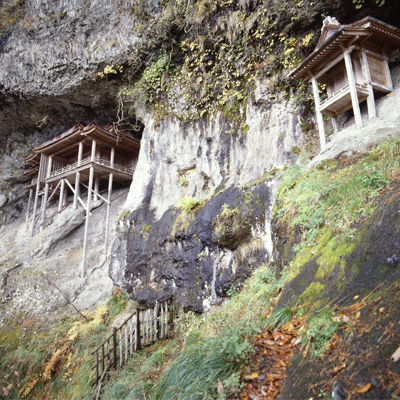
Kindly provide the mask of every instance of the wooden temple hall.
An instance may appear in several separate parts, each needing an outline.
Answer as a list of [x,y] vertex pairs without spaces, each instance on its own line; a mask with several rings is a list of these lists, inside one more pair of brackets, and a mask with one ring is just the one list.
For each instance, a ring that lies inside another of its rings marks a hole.
[[[333,17],[324,18],[321,36],[314,52],[310,55],[296,68],[288,75],[293,78],[309,80],[312,84],[321,146],[323,151],[326,144],[323,115],[331,117],[334,130],[339,131],[338,117],[348,110],[353,109],[356,127],[361,128],[363,123],[359,104],[366,100],[369,118],[376,117],[375,97],[391,92],[393,88],[388,62],[388,54],[395,50],[400,48],[400,30],[369,16],[361,20],[348,25],[342,25]],[[327,97],[321,102],[318,83],[326,84]]]
[[[82,269],[81,276],[84,277],[86,272],[86,257],[90,211],[93,203],[101,199],[107,204],[107,210],[105,240],[105,253],[107,254],[110,209],[112,188],[114,183],[126,185],[131,183],[140,147],[140,140],[128,133],[114,128],[111,124],[103,128],[93,122],[87,126],[78,123],[74,127],[57,137],[41,145],[34,147],[32,153],[24,159],[35,166],[25,173],[31,177],[31,183],[25,187],[29,190],[29,198],[26,219],[27,223],[32,216],[31,235],[41,230],[50,223],[55,215],[59,213],[69,205],[67,201],[69,193],[73,195],[72,208],[83,207],[86,211],[85,231],[84,235]],[[46,215],[47,210],[52,201],[58,203],[57,210],[50,215]],[[30,209],[34,194],[34,209]]]

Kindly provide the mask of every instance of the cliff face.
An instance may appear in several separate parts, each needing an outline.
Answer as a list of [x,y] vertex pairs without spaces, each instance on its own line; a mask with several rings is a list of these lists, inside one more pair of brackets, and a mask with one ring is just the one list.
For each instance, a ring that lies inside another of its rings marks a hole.
[[[250,97],[246,109],[241,111],[246,115],[247,133],[231,134],[232,124],[221,112],[209,120],[205,119],[185,124],[171,117],[155,123],[150,117],[145,123],[141,151],[125,208],[133,211],[119,229],[119,235],[113,249],[110,276],[125,292],[139,301],[151,303],[173,293],[185,307],[201,311],[206,310],[212,302],[218,302],[232,284],[239,285],[256,266],[270,259],[273,248],[270,225],[271,219],[271,208],[274,200],[276,183],[268,174],[275,168],[280,168],[294,160],[303,138],[300,126],[300,118],[294,105],[285,101],[282,94],[272,94],[268,82],[258,83],[254,95]],[[218,235],[218,217],[223,218],[229,214],[227,224],[235,225]],[[181,203],[183,198],[200,202],[193,205],[193,210],[187,210]]]
[[[284,71],[308,53],[318,37],[321,13],[336,15],[344,23],[351,22],[369,13],[393,24],[397,1],[385,5],[374,3],[356,9],[352,3],[322,0],[292,9],[292,2],[250,1],[221,3],[210,1],[191,2],[171,0],[161,6],[157,0],[139,1],[62,1],[28,0],[2,2],[0,49],[0,221],[2,238],[8,233],[9,224],[21,225],[27,202],[23,172],[27,167],[23,160],[30,148],[63,132],[80,120],[102,124],[118,120],[144,129],[139,160],[117,233],[109,274],[113,281],[132,297],[146,303],[174,293],[187,308],[203,311],[213,302],[218,302],[232,284],[238,285],[257,265],[270,259],[273,252],[270,221],[277,183],[273,170],[297,161],[299,153],[315,153],[317,148],[309,92],[284,79]],[[55,255],[49,234],[47,243],[37,244],[48,248],[46,256],[50,261]],[[131,114],[128,119],[126,101],[130,102]],[[89,268],[96,268],[100,263],[97,258]],[[63,239],[67,243],[72,237],[68,232]],[[122,206],[115,210],[115,218],[122,210]],[[2,263],[8,258],[2,253]],[[24,263],[32,262],[28,255]]]

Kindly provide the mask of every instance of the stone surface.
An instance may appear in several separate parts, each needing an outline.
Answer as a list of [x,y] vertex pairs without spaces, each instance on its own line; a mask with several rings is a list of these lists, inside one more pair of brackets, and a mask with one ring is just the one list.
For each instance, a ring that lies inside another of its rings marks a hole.
[[[32,317],[45,323],[49,322],[56,311],[58,315],[75,313],[65,297],[81,311],[96,305],[101,300],[106,300],[110,297],[114,287],[112,281],[107,277],[109,258],[104,255],[104,241],[106,206],[104,205],[92,210],[92,215],[89,226],[89,235],[87,261],[87,274],[85,278],[79,278],[81,268],[85,213],[83,209],[73,210],[71,205],[57,216],[53,223],[32,238],[30,223],[26,226],[24,217],[17,219],[0,229],[0,324],[6,323],[14,316]],[[116,233],[115,229],[127,192],[126,188],[113,193],[116,200],[111,205],[109,248],[110,249]],[[49,216],[55,209],[49,208]]]

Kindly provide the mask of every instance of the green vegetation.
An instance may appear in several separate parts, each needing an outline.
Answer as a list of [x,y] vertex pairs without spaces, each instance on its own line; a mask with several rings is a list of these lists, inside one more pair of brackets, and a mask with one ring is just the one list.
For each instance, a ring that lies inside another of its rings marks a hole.
[[148,236],[149,236],[152,228],[151,225],[143,225],[142,227],[141,234],[144,240],[147,240]]
[[244,284],[241,291],[234,293],[228,301],[205,319],[193,313],[181,314],[176,324],[176,338],[167,344],[165,348],[155,347],[150,354],[145,351],[139,353],[132,358],[127,369],[116,373],[106,389],[105,399],[160,399],[183,398],[187,399],[210,398],[218,398],[217,387],[218,379],[222,383],[226,394],[237,394],[240,387],[239,376],[248,362],[249,355],[254,351],[253,345],[249,339],[266,327],[266,317],[273,304],[274,298],[278,295],[286,279],[285,270],[280,278],[276,278],[274,273],[266,264],[254,272],[253,276]]
[[[300,2],[288,2],[282,5],[270,0],[265,2],[233,1],[200,0],[193,3],[182,0],[167,0],[157,21],[137,26],[139,33],[145,37],[146,49],[132,57],[132,83],[120,91],[123,98],[132,104],[133,109],[151,108],[161,114],[165,113],[174,114],[185,121],[213,114],[220,109],[232,123],[231,133],[245,132],[249,129],[246,123],[245,106],[249,92],[258,76],[272,76],[278,71],[290,69],[298,63],[306,50],[312,47],[314,34],[309,32],[293,37],[286,25],[305,19],[310,8]],[[187,106],[178,112],[177,104],[182,96],[187,102]],[[157,55],[151,62],[146,61],[146,50],[150,50]],[[140,16],[141,20],[148,18],[144,9]]]
[[358,246],[362,239],[362,232],[357,231],[357,224],[370,217],[376,209],[380,192],[393,180],[398,176],[400,168],[399,156],[400,152],[400,138],[384,142],[373,148],[364,159],[344,168],[338,168],[337,161],[331,162],[327,161],[312,170],[302,169],[298,166],[291,166],[286,172],[283,177],[278,196],[278,205],[275,211],[275,216],[281,225],[286,225],[293,233],[296,228],[300,233],[301,241],[294,248],[296,255],[290,277],[294,278],[302,267],[309,261],[320,256],[317,260],[319,268],[314,279],[324,281],[337,265],[344,274],[346,266],[345,256],[350,254]]
[[185,176],[181,176],[179,181],[180,185],[180,186],[185,187],[188,185],[188,178]]
[[0,38],[11,28],[16,25],[16,24],[23,16],[24,11],[25,7],[25,0],[15,0],[4,7],[0,6]]
[[124,309],[128,301],[127,297],[119,291],[110,300],[106,305],[99,305],[93,315],[86,314],[87,321],[78,315],[61,321],[59,325],[48,332],[40,331],[33,320],[27,318],[23,325],[13,331],[14,336],[19,335],[21,345],[15,346],[16,338],[6,332],[1,332],[0,357],[0,378],[8,393],[8,398],[16,399],[33,398],[48,398],[85,399],[93,393],[90,385],[94,378],[94,373],[91,369],[94,360],[91,352],[110,334],[109,323],[116,315]]
[[196,213],[202,208],[207,198],[202,201],[194,197],[186,196],[182,196],[179,200],[177,208],[181,210],[181,212],[174,224],[173,231],[173,235],[178,231],[185,232],[193,221]]

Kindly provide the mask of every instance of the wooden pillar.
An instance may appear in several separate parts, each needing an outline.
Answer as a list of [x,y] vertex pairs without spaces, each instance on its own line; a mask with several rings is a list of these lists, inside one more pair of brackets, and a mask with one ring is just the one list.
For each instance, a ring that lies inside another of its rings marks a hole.
[[364,48],[362,48],[362,50],[360,54],[360,58],[362,70],[365,79],[367,84],[368,92],[369,93],[367,98],[368,116],[369,118],[373,118],[376,117],[376,110],[374,96],[373,88],[371,82],[371,76],[366,53]]
[[[86,260],[87,246],[88,234],[89,224],[92,193],[93,186],[94,168],[91,164],[90,171],[88,189],[87,205],[85,225],[83,252],[82,268],[81,277],[84,278],[86,274]],[[92,152],[91,157],[92,161],[94,160],[96,147],[96,142],[97,141],[93,140],[92,145]]]
[[358,129],[362,128],[362,120],[358,98],[355,84],[355,80],[350,53],[347,48],[344,52],[344,57],[348,81],[350,92],[352,103],[353,110],[355,118],[356,126]]
[[98,201],[99,198],[98,197],[100,181],[100,177],[98,176],[95,177],[94,186],[94,195],[93,200],[94,202]]
[[31,233],[31,237],[33,237],[34,229],[35,226],[36,212],[38,200],[40,188],[40,175],[39,173],[37,180],[35,195],[35,199],[34,204],[32,222]]
[[63,204],[62,202],[63,207],[67,202],[68,192],[68,187],[65,187],[63,199]]
[[325,134],[324,125],[322,113],[320,111],[320,100],[318,86],[315,76],[312,76],[311,81],[312,81],[313,91],[315,102],[315,106],[317,118],[318,130],[319,130],[320,142],[321,152],[325,149],[326,145],[326,141]]
[[[113,180],[113,176],[112,172],[109,176],[108,195],[108,202],[107,207],[106,222],[105,243],[105,255],[107,256],[108,243],[109,235],[109,228],[110,208],[112,189]],[[114,165],[115,149],[116,148],[112,148],[111,150],[110,161],[110,165],[112,169]]]
[[62,208],[64,202],[64,198],[65,182],[63,178],[61,181],[60,193],[59,198],[58,211],[60,212]]
[[[94,192],[94,196],[93,200],[94,202],[98,201],[99,197],[98,197],[100,181],[100,177],[99,176],[95,176]],[[98,159],[102,158],[101,157],[101,149],[96,149],[95,156]]]
[[[75,183],[75,190],[73,204],[73,208],[76,209],[77,209],[78,203],[78,198],[80,194],[79,186],[80,182],[80,172],[76,172]],[[83,142],[80,142],[79,144],[78,153],[77,166],[80,166],[82,161],[83,147]]]
[[32,202],[33,189],[30,189],[29,194],[28,204],[27,209],[26,220],[26,224],[28,221],[30,212],[31,200]]
[[[45,219],[46,210],[47,208],[47,204],[49,189],[49,185],[47,182],[45,185],[45,192],[43,196],[42,213],[40,221],[40,231],[42,231],[43,227],[43,223]],[[50,177],[52,166],[52,156],[49,156],[47,170],[46,179]]]

